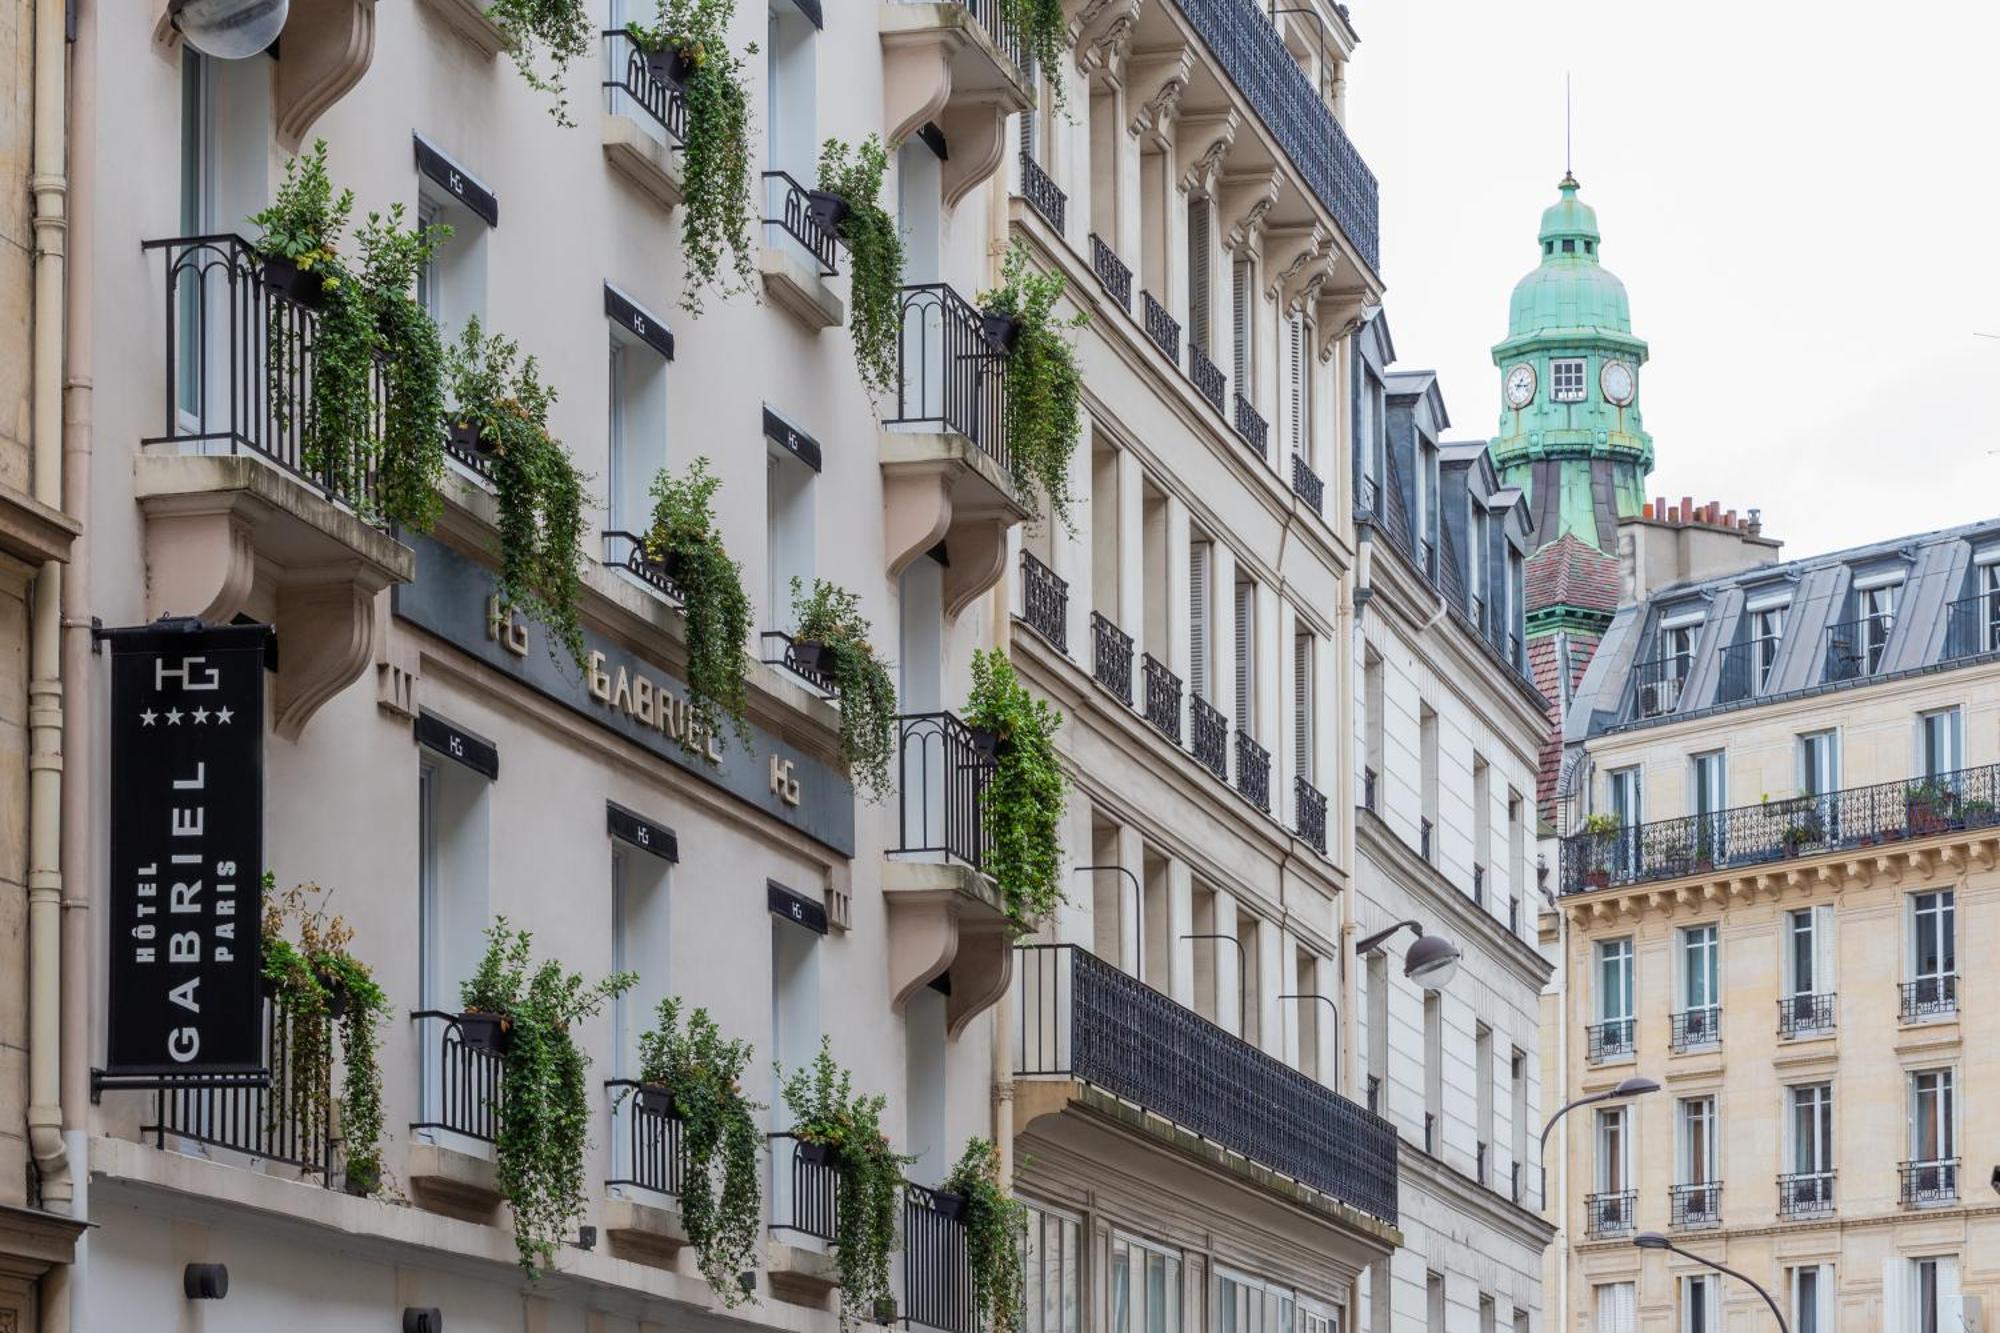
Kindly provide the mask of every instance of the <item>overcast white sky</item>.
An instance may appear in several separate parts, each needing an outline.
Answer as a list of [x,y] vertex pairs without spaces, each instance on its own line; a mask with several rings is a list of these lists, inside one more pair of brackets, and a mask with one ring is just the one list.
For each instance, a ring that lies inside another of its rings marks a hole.
[[2000,44],[2000,6],[1985,0],[1805,4],[1797,0],[1349,0],[1362,41],[1351,72],[1347,124],[1381,183],[1385,298],[1402,368],[1438,369],[1456,439],[1491,437],[1498,415],[1498,383],[1489,348],[1504,336],[1508,292],[1536,262],[1535,227],[1563,171],[1563,80],[1572,73],[1575,171],[1600,220],[1604,261],[1628,286],[1636,333],[1651,343],[1640,398],[1657,457],[1648,493],[1758,507],[1789,558],[2000,514],[2000,343],[1973,332],[2000,333],[2000,118],[1993,61]]

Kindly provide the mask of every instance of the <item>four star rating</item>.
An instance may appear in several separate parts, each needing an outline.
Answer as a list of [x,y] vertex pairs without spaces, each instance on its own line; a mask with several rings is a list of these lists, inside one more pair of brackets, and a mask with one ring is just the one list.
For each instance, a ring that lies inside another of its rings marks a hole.
[[[170,709],[163,715],[168,726],[179,726],[185,716],[194,725],[204,725],[212,721],[218,725],[227,725],[233,720],[234,710],[227,707],[212,711],[199,707],[186,714],[178,709]],[[142,726],[150,727],[155,725],[162,715],[151,709],[145,709],[139,715]]]

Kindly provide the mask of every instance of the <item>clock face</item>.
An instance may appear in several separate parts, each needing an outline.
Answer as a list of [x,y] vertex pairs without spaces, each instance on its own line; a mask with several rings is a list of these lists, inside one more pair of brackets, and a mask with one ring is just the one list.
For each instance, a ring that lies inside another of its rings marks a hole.
[[1606,362],[1601,372],[1600,379],[1602,389],[1607,400],[1619,406],[1629,405],[1634,398],[1636,385],[1634,371],[1629,364],[1615,360]]
[[1505,393],[1509,405],[1517,410],[1526,406],[1533,400],[1536,387],[1536,373],[1531,365],[1523,363],[1515,366],[1508,372],[1505,381]]

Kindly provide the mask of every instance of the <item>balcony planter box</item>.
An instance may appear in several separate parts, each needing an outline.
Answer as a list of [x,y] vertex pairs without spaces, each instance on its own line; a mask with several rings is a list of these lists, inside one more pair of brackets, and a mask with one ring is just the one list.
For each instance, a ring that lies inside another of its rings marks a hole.
[[696,62],[692,56],[679,50],[662,50],[647,52],[647,62],[649,73],[655,81],[675,87],[684,87],[697,68]]
[[284,257],[271,256],[263,259],[262,276],[265,287],[306,308],[317,310],[324,305],[324,277],[320,273],[302,269],[293,261]]
[[326,1010],[329,1017],[335,1020],[342,1018],[347,1010],[350,998],[346,987],[331,972],[319,971],[315,975],[319,984],[327,993],[327,1003]]
[[351,1196],[362,1197],[372,1196],[380,1186],[380,1166],[370,1167],[349,1165],[344,1169],[342,1187],[343,1191]]
[[976,756],[983,760],[993,760],[999,754],[1000,738],[997,732],[989,728],[977,726],[968,726],[969,742]]
[[982,332],[987,341],[998,350],[1005,352],[1011,351],[1019,335],[1020,321],[1014,316],[993,312],[982,312],[980,317]]
[[492,455],[497,450],[497,442],[480,434],[477,425],[453,422],[448,428],[448,439],[452,446],[463,452],[486,456]]
[[465,1011],[460,1014],[457,1021],[462,1046],[503,1055],[507,1045],[511,1023],[504,1015],[475,1011]]
[[815,224],[829,236],[838,236],[838,226],[850,215],[851,205],[847,199],[836,192],[815,189],[807,191],[809,212]]
[[799,1160],[815,1166],[829,1167],[838,1165],[839,1156],[838,1149],[832,1144],[799,1140],[796,1143],[796,1154]]
[[834,667],[834,653],[830,646],[823,642],[810,640],[797,640],[791,648],[799,670],[811,674],[830,675]]
[[937,1214],[947,1220],[955,1222],[962,1221],[968,1204],[968,1197],[963,1194],[941,1191],[937,1191],[932,1194],[933,1207]]
[[1590,888],[1601,888],[1608,887],[1610,882],[1610,873],[1608,869],[1594,869],[1586,872],[1584,878],[1586,886]]
[[639,1110],[662,1117],[672,1118],[675,1114],[675,1101],[673,1092],[664,1086],[648,1084],[640,1087],[635,1094],[635,1102]]
[[879,1297],[874,1303],[872,1312],[875,1322],[885,1325],[896,1323],[898,1312],[897,1300],[893,1297]]

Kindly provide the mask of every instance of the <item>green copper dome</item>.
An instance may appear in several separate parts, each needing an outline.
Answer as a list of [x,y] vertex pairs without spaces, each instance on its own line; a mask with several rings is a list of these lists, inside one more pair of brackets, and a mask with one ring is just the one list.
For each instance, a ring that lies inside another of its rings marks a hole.
[[1567,174],[1560,185],[1561,198],[1543,212],[1538,239],[1542,252],[1541,264],[1516,284],[1510,301],[1509,332],[1512,337],[1564,330],[1630,333],[1629,305],[1623,283],[1600,264],[1599,251],[1601,240],[1594,209],[1577,199],[1578,183]]

